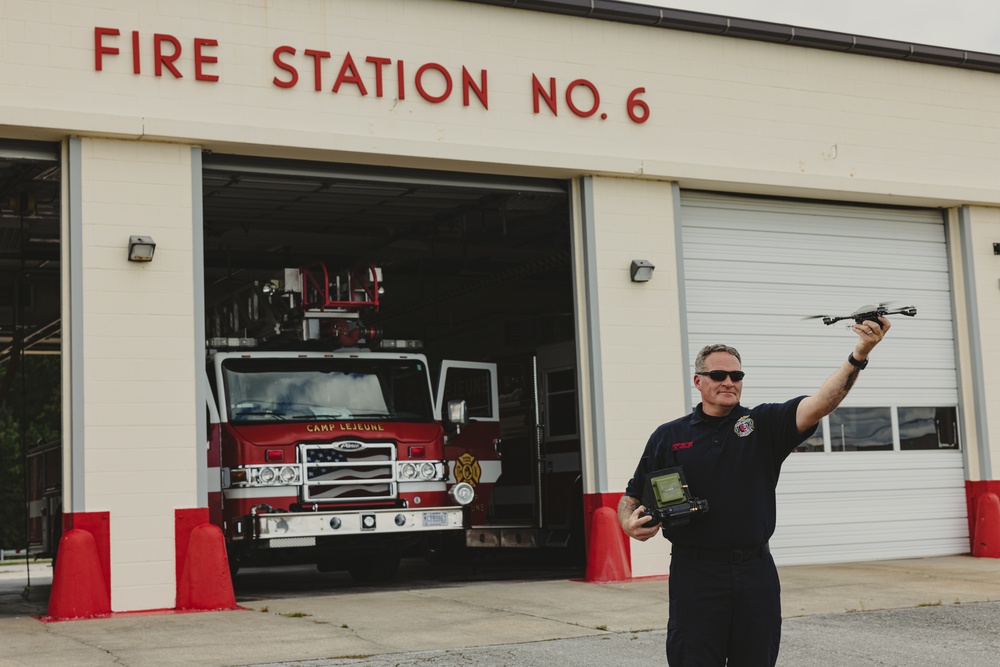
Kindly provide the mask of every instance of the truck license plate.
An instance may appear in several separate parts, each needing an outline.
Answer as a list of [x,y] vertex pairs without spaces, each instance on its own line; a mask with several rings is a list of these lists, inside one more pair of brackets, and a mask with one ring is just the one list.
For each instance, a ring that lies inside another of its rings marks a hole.
[[446,512],[423,512],[423,527],[444,527],[448,526],[448,516]]

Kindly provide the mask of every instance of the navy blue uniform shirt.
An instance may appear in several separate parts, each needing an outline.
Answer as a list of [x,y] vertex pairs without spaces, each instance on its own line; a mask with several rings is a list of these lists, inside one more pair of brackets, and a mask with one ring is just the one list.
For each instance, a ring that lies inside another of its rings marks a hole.
[[796,410],[804,395],[782,404],[762,404],[751,409],[738,405],[725,417],[705,416],[700,403],[692,413],[658,427],[651,435],[635,472],[626,489],[627,495],[641,500],[647,474],[654,471],[679,465],[683,467],[691,495],[709,501],[709,512],[693,517],[688,525],[667,528],[665,535],[673,544],[690,547],[731,549],[757,546],[768,541],[774,531],[776,522],[775,491],[781,465],[790,452],[815,432],[815,426],[802,435],[797,432]]

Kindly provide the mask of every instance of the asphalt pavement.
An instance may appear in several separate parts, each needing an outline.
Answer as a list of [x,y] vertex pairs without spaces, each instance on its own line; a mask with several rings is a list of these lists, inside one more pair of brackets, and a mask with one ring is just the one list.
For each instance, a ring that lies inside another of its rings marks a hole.
[[[241,665],[261,667],[368,665],[373,667],[546,665],[621,666],[663,664],[668,584],[664,577],[611,584],[591,584],[572,578],[517,578],[516,572],[498,580],[446,580],[415,576],[388,587],[361,589],[338,579],[318,579],[314,570],[282,572],[280,584],[271,576],[259,576],[270,585],[236,585],[240,611],[117,615],[108,618],[44,623],[33,616],[44,612],[47,581],[44,569],[33,569],[31,595],[22,600],[23,573],[0,566],[0,666],[83,665],[106,666]],[[1000,559],[948,557],[858,563],[780,567],[783,589],[783,640],[779,666],[961,666],[1000,666]]]

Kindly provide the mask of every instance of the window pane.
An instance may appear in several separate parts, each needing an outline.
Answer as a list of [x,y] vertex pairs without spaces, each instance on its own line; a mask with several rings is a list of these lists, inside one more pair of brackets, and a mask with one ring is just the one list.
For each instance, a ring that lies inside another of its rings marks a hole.
[[810,437],[793,450],[793,452],[824,452],[824,440],[823,436],[824,430],[824,423],[821,421],[817,428],[816,432]]
[[463,399],[467,402],[468,414],[471,419],[480,418],[493,418],[492,412],[491,377],[489,370],[469,368],[455,367],[448,369],[444,391],[444,404],[451,400]]
[[902,450],[957,449],[959,445],[957,435],[957,410],[953,407],[946,408],[914,407],[905,408],[899,407],[898,412],[900,435],[900,445]]
[[577,435],[577,402],[575,393],[556,394],[549,397],[549,420],[548,425],[549,437],[560,437]]
[[884,451],[893,449],[892,430],[890,408],[886,407],[877,408],[839,408],[830,415],[831,441],[832,451]]
[[547,419],[548,437],[568,437],[575,436],[578,431],[576,377],[574,368],[555,371],[546,372],[545,383],[547,391],[547,404],[548,412]]
[[547,374],[548,392],[553,393],[568,391],[575,391],[576,385],[576,373],[574,368],[566,370],[550,372]]
[[226,360],[223,364],[224,378],[229,417],[233,421],[267,422],[297,420],[377,419],[415,421],[431,421],[433,417],[426,370],[422,363],[410,360],[242,358]]

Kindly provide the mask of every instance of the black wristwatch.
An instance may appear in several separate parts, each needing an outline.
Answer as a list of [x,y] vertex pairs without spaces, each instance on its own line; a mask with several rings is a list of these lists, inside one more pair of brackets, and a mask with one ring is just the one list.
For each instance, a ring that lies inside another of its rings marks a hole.
[[848,362],[854,367],[860,370],[864,370],[867,366],[869,362],[869,359],[861,360],[856,359],[853,355],[853,353],[851,353],[848,358]]

